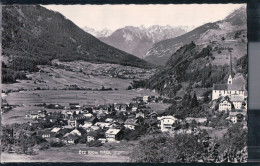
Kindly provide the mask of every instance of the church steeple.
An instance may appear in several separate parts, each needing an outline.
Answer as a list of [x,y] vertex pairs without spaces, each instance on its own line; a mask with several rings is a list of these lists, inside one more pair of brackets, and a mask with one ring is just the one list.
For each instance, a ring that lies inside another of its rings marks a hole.
[[232,72],[232,55],[230,52],[230,68],[229,73],[228,84],[232,84],[232,77],[233,79]]

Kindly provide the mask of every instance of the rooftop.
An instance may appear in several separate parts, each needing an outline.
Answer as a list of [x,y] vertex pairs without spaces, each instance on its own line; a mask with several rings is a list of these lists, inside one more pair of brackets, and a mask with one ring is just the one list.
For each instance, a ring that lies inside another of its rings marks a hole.
[[214,84],[213,86],[213,90],[244,90],[244,88],[242,84]]
[[120,129],[110,129],[106,131],[106,134],[111,134],[115,135],[120,132]]
[[244,101],[244,97],[243,96],[233,95],[232,95],[230,99],[232,102],[240,102]]

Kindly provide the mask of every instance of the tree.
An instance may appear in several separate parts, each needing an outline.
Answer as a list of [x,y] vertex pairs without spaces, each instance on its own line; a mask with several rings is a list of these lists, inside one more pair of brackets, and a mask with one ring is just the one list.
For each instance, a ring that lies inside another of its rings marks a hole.
[[197,97],[195,92],[191,101],[191,107],[193,108],[198,106],[198,102]]
[[149,135],[142,137],[138,145],[134,149],[130,156],[131,160],[134,162],[196,162],[203,157],[202,154],[205,149],[204,145],[201,140],[202,140],[206,137],[204,133],[199,135],[185,134],[176,134],[174,138],[166,134],[159,133],[157,134]]

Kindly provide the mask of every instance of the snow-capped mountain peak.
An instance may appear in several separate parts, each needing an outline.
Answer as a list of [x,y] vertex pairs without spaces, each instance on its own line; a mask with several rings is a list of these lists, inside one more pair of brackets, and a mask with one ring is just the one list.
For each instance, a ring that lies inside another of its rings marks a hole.
[[100,31],[98,31],[92,28],[90,28],[86,26],[82,28],[83,30],[98,38],[102,37],[106,37],[110,36],[113,32],[113,31],[106,28]]

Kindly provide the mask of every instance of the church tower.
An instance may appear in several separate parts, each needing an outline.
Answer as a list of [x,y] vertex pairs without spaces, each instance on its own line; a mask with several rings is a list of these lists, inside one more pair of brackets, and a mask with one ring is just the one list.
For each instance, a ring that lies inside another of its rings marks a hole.
[[228,80],[228,84],[232,84],[232,56],[230,53],[230,68]]

